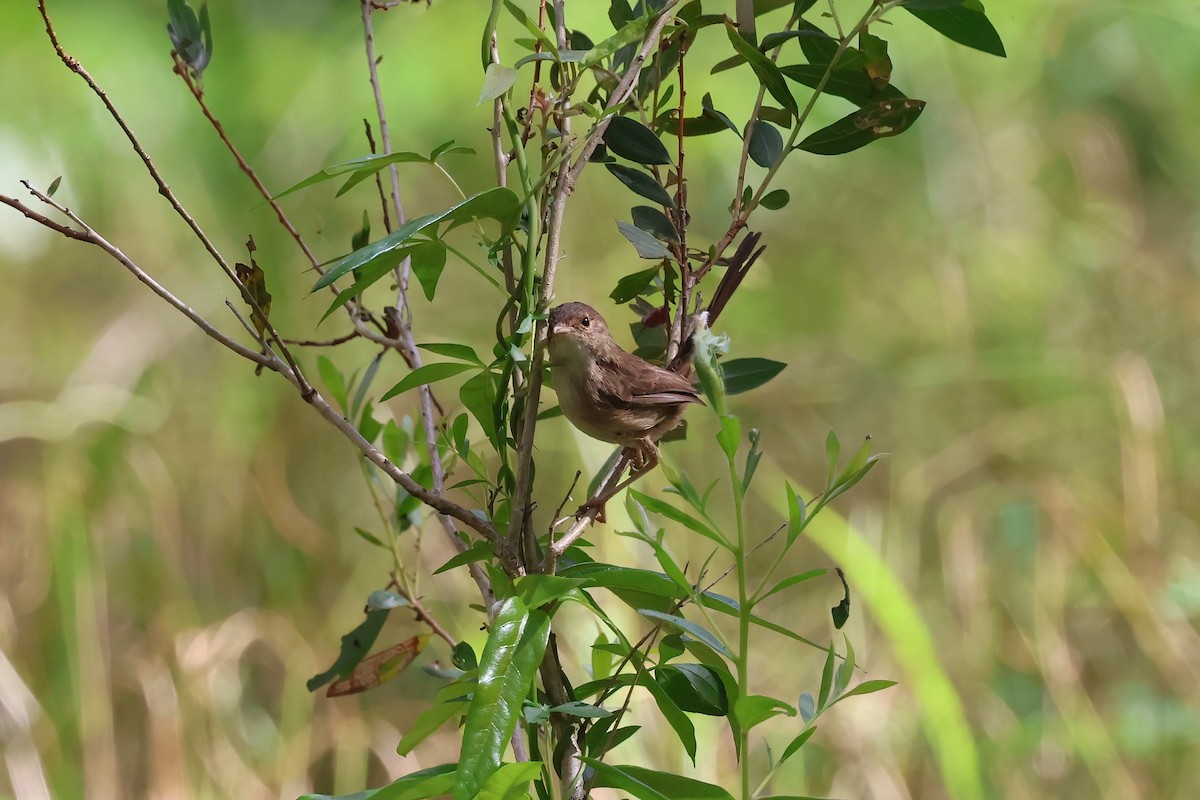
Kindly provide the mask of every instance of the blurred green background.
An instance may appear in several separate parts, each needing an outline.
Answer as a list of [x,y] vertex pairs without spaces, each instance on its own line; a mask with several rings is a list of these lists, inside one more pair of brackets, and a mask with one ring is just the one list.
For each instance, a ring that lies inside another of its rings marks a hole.
[[[1000,59],[953,45],[903,12],[879,33],[891,42],[895,84],[930,104],[911,132],[840,158],[797,155],[779,176],[793,203],[756,219],[768,249],[721,321],[737,356],[765,356],[790,363],[778,379],[733,403],[745,424],[761,427],[768,458],[751,519],[765,533],[779,520],[783,475],[807,487],[821,483],[827,429],[851,444],[869,432],[888,460],[835,506],[848,524],[829,519],[789,567],[843,565],[855,594],[849,634],[870,677],[899,680],[897,688],[837,706],[774,790],[846,798],[1191,798],[1200,796],[1200,530],[1200,423],[1196,410],[1200,250],[1200,11],[1192,1],[993,0],[988,10],[1010,54]],[[393,748],[440,682],[415,668],[376,693],[334,700],[307,694],[303,682],[333,659],[340,635],[358,622],[366,593],[385,584],[387,563],[352,531],[376,523],[354,451],[274,376],[261,376],[213,344],[96,249],[64,240],[0,207],[0,749],[0,798],[291,798],[307,790],[347,793],[456,756],[453,730],[402,760]],[[160,197],[110,118],[52,53],[33,2],[0,4],[0,193],[23,197],[22,177],[43,187],[62,174],[59,198],[210,319],[233,332],[228,285]],[[207,101],[271,189],[278,190],[331,163],[364,154],[361,118],[373,115],[357,3],[211,0],[216,54],[204,78]],[[63,43],[107,89],[180,196],[232,261],[253,233],[285,336],[330,338],[345,331],[337,314],[313,332],[325,301],[305,298],[313,276],[171,72],[164,3],[57,0],[49,5]],[[427,151],[451,137],[481,153],[447,162],[468,193],[492,181],[478,57],[481,3],[437,0],[376,15],[380,66],[396,149]],[[558,297],[591,301],[622,334],[629,315],[606,298],[619,276],[640,267],[615,225],[636,201],[602,170],[589,168],[569,209]],[[496,295],[462,264],[449,264],[436,303],[416,303],[417,339],[490,345]],[[731,134],[689,141],[693,238],[710,241],[722,232],[737,165]],[[365,209],[379,217],[370,183],[334,203],[332,183],[289,197],[285,206],[322,259],[344,253]],[[554,419],[539,429],[539,498],[552,509],[581,464],[593,468],[609,452]],[[699,768],[659,736],[620,757],[729,783],[733,760],[727,731],[702,722]],[[787,697],[816,687],[822,658],[758,633],[760,690]],[[454,572],[421,582],[428,604],[456,635],[481,643],[470,582]],[[692,100],[709,91],[734,119],[746,118],[745,75],[702,75],[728,46],[710,31],[696,47]],[[770,616],[824,642],[840,589],[832,581],[769,609]],[[411,165],[401,175],[410,213],[437,211],[455,198],[438,172]],[[711,471],[711,419],[695,411],[689,442],[666,446],[668,460],[703,480]],[[620,519],[591,533],[599,558],[651,567],[651,554],[612,534]],[[599,40],[611,31],[601,2],[569,4],[570,22]],[[567,656],[585,662],[595,624],[565,616]],[[374,351],[356,343],[329,353],[347,373],[364,367]],[[450,555],[432,533],[411,556],[428,572]],[[668,540],[681,563],[708,555],[680,530]],[[379,641],[387,645],[418,630],[396,613]],[[778,749],[797,722],[783,718],[762,729]],[[817,109],[822,124],[849,110],[832,99]],[[389,363],[376,385],[389,387],[403,372]],[[448,657],[435,641],[420,662]],[[414,411],[401,399],[389,405],[397,418]]]

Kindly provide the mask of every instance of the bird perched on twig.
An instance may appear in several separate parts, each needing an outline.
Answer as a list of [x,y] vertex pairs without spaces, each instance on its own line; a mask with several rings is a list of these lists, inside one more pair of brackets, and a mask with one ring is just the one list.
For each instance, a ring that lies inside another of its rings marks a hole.
[[[589,436],[604,441],[623,445],[633,451],[636,475],[652,469],[659,461],[657,441],[680,423],[687,404],[703,403],[698,392],[684,375],[654,365],[622,349],[613,339],[604,319],[594,308],[579,302],[568,302],[553,308],[550,313],[548,346],[555,388],[562,411],[569,421]],[[685,370],[690,359],[678,359]]]

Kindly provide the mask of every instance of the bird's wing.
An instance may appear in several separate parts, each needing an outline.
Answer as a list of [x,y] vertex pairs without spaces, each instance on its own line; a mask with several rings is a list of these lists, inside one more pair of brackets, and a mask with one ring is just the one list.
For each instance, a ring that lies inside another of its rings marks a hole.
[[614,364],[616,371],[625,378],[620,383],[602,386],[601,392],[609,402],[628,407],[641,407],[687,403],[703,403],[697,391],[687,379],[679,374],[653,365],[633,355],[622,352],[619,356],[622,363]]

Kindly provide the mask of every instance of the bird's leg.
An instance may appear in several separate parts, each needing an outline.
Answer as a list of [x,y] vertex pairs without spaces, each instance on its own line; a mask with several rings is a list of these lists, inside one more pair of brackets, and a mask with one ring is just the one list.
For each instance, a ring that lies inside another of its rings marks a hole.
[[604,506],[609,499],[653,469],[660,463],[660,456],[656,444],[647,438],[643,438],[637,445],[627,448],[634,451],[634,455],[631,459],[632,472],[626,479],[600,497],[589,501],[580,508],[580,514],[590,508],[599,507],[600,512],[597,516],[597,521],[603,521]]

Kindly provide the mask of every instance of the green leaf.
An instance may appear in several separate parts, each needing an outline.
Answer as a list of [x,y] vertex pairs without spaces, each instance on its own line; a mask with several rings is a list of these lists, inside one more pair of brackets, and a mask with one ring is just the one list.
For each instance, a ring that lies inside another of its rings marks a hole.
[[361,528],[355,527],[354,529],[357,534],[366,541],[372,544],[385,549],[390,549],[379,538],[367,531]]
[[353,271],[354,283],[348,288],[340,291],[321,318],[321,322],[351,299],[361,294],[368,288],[389,274],[406,258],[418,249],[433,245],[430,241],[420,240],[385,254],[368,265]]
[[[787,547],[790,548],[803,530],[808,521],[807,508],[804,502],[796,493],[789,482],[785,482],[789,515],[787,537]],[[785,587],[777,585],[771,593]]]
[[646,206],[636,206],[631,209],[631,215],[634,223],[638,228],[651,234],[659,240],[670,243],[680,243],[680,236],[671,220],[658,209]]
[[485,366],[472,347],[463,344],[453,343],[426,343],[417,345],[418,348],[443,356],[471,363],[481,367]]
[[778,189],[770,192],[762,197],[760,201],[760,205],[769,210],[779,210],[786,206],[790,200],[790,195],[788,191],[783,189]]
[[639,609],[638,613],[650,619],[665,623],[705,643],[714,650],[732,661],[736,659],[732,653],[710,632],[701,626],[681,616],[664,613],[649,609]]
[[504,5],[513,17],[520,23],[539,41],[544,49],[551,52],[557,52],[557,43],[536,23],[527,16],[522,9],[510,0],[504,0]]
[[627,792],[639,800],[733,800],[732,796],[722,788],[690,778],[630,765],[612,765],[586,756],[582,759],[596,770],[595,786],[612,788]]
[[603,718],[612,716],[614,713],[601,707],[577,701],[574,701],[556,706],[549,709],[551,713],[558,713],[583,718]]
[[833,488],[840,455],[840,441],[835,431],[831,428],[827,435],[825,445],[825,449],[827,464],[827,488]]
[[616,164],[605,164],[607,169],[628,188],[636,194],[660,205],[675,208],[674,201],[665,188],[660,185],[652,176],[645,172],[637,169]]
[[454,784],[456,764],[445,764],[409,774],[376,792],[371,796],[371,800],[423,800],[443,795],[450,791]]
[[780,373],[788,365],[784,363],[762,358],[743,358],[721,362],[720,367],[727,394],[737,394],[752,390],[766,383]]
[[[823,92],[848,100],[858,106],[862,106],[874,101],[889,99],[904,99],[906,95],[890,84],[882,88],[875,87],[866,72],[860,69],[837,68],[831,71],[830,75],[823,88]],[[815,89],[820,83],[829,67],[825,65],[793,65],[781,67],[780,71],[785,77]]]
[[723,415],[720,417],[721,429],[716,438],[726,456],[731,461],[735,458],[740,442],[740,422],[737,417],[730,415]]
[[389,399],[418,386],[434,383],[470,370],[477,369],[474,365],[468,364],[446,362],[442,363],[427,364],[411,372],[402,380],[385,393],[379,400],[384,401]]
[[348,414],[348,399],[345,379],[337,368],[327,356],[319,356],[317,361],[318,371],[330,394],[337,403],[344,414]]
[[748,730],[773,717],[783,714],[790,716],[796,716],[796,710],[788,704],[778,699],[760,695],[745,695],[738,698],[734,707],[738,721],[744,730]]
[[654,279],[661,270],[660,265],[651,268],[624,276],[618,282],[615,288],[610,294],[610,298],[619,304],[624,304],[639,296],[642,292]]
[[549,617],[540,611],[528,609],[519,598],[509,597],[502,602],[492,622],[488,639],[480,659],[477,686],[471,701],[462,735],[462,746],[453,796],[455,800],[472,800],[500,765],[502,756],[515,728],[523,700],[529,691],[546,648],[550,627]]
[[896,136],[908,129],[920,115],[926,105],[925,101],[912,99],[897,100],[889,99],[870,103],[832,124],[809,135],[797,147],[808,152],[821,155],[837,155],[853,151],[879,139]]
[[666,148],[655,133],[640,122],[629,117],[616,116],[611,118],[603,136],[604,143],[612,153],[640,164],[649,165],[666,165],[671,163],[670,156]]
[[622,26],[618,26],[616,33],[591,48],[582,59],[581,68],[586,69],[598,64],[601,60],[630,44],[641,41],[650,20],[649,15],[644,15],[640,18],[632,20]]
[[487,541],[479,540],[472,543],[468,549],[457,554],[435,570],[432,574],[436,575],[464,565],[492,558],[494,554],[492,547]]
[[770,596],[798,584],[824,575],[828,573],[828,569],[823,568],[819,568],[794,575],[784,579],[775,584],[772,588],[761,596],[756,602],[760,602]]
[[841,696],[838,700],[840,701],[852,696],[861,695],[872,693],[889,688],[897,684],[895,681],[887,680],[870,680],[861,683]]
[[1004,45],[997,31],[985,14],[982,3],[970,2],[942,8],[931,7],[927,4],[909,3],[904,4],[905,9],[927,25],[948,38],[960,44],[988,53],[1002,57],[1006,56]]
[[692,762],[695,764],[697,745],[694,726],[686,714],[651,676],[643,673],[637,684],[646,688],[653,698],[659,710],[679,739]]
[[831,641],[827,651],[826,660],[822,672],[819,692],[817,700],[817,705],[818,709],[825,709],[832,689],[835,660],[835,656],[834,643]]
[[489,440],[499,448],[503,445],[499,441],[499,432],[497,427],[494,407],[496,400],[495,375],[489,370],[483,370],[465,381],[459,391],[459,397],[464,406],[476,418]]
[[301,189],[352,172],[351,179],[338,191],[338,196],[344,194],[349,188],[392,164],[407,163],[428,163],[430,159],[418,153],[410,152],[399,152],[388,154],[373,154],[326,167],[294,185],[274,195],[271,199],[276,200]]
[[487,218],[497,220],[505,232],[511,230],[519,221],[521,202],[515,193],[507,188],[496,187],[472,196],[439,213],[415,218],[381,239],[334,262],[316,284],[313,291],[323,288],[353,270],[362,268],[386,258],[407,243],[417,234],[432,228],[435,235],[437,225],[443,222],[450,222],[450,227],[478,218]]
[[50,184],[46,192],[47,197],[53,197],[61,184],[62,176],[57,176]]
[[446,263],[447,255],[447,248],[439,243],[428,246],[414,249],[411,255],[412,271],[416,276],[428,300],[433,301],[438,281]]
[[805,730],[793,739],[784,750],[779,760],[779,764],[783,763],[798,751],[808,740],[814,733],[817,727],[812,727]]
[[335,678],[347,676],[369,651],[388,616],[388,610],[376,610],[367,612],[365,621],[342,637],[339,656],[328,670],[313,677],[305,685],[311,693]]
[[567,593],[585,584],[584,579],[566,577],[559,575],[531,574],[520,578],[515,582],[516,593],[528,608],[538,608],[558,600]]
[[[639,257],[645,259],[669,259],[673,258],[672,254],[662,242],[651,234],[629,223],[618,221],[617,225],[620,231],[630,242],[634,247]],[[657,268],[653,271],[657,272]]]
[[449,720],[466,712],[468,705],[462,699],[470,690],[470,686],[457,681],[439,691],[436,704],[421,713],[406,732],[397,746],[397,753],[402,756],[406,756],[431,735],[442,728]]
[[798,107],[779,68],[765,55],[743,37],[732,22],[726,22],[726,30],[728,37],[736,52],[748,62],[761,83],[780,105],[794,115],[798,115]]
[[485,72],[485,79],[477,105],[492,101],[506,93],[515,82],[518,76],[518,70],[494,62],[489,64]]
[[846,650],[846,654],[843,661],[836,671],[835,676],[833,695],[837,696],[841,694],[849,683],[850,678],[852,678],[856,663],[855,653],[852,644],[844,633],[844,642]]
[[783,155],[783,138],[777,129],[769,123],[761,120],[756,120],[749,132],[749,156],[759,167],[770,168]]
[[504,764],[489,777],[482,790],[475,796],[474,800],[523,800],[528,797],[529,783],[538,778],[541,772],[542,763],[535,761]]
[[727,693],[718,673],[713,668],[703,664],[692,663],[662,665],[656,672],[655,678],[680,709],[688,712],[714,716],[723,716],[729,712],[729,702]]
[[630,496],[647,509],[683,525],[689,529],[720,545],[726,549],[731,549],[729,544],[720,533],[703,522],[678,509],[662,500],[652,497],[634,489],[630,489]]

